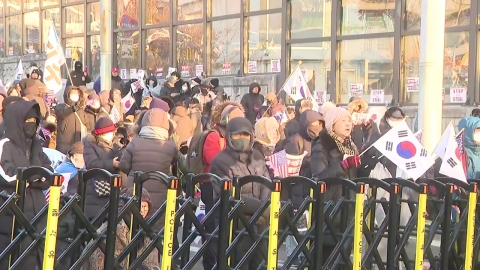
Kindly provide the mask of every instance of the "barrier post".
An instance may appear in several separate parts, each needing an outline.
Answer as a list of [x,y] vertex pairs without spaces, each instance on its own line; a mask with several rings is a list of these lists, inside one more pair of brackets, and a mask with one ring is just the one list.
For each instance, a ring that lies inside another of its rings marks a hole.
[[[18,195],[18,199],[16,202],[17,205],[23,212],[24,208],[24,204],[25,200],[24,200],[27,184],[27,179],[24,180],[23,173],[26,169],[25,166],[17,169],[16,191],[14,192]],[[13,215],[12,221],[12,225],[11,242],[16,237],[21,228],[21,223],[16,222],[15,215]],[[15,249],[14,249],[10,256],[9,261],[9,267],[13,265],[13,263],[17,260],[21,253],[21,245],[17,245],[19,246]]]
[[444,201],[444,212],[442,224],[442,228],[440,252],[441,256],[440,261],[440,269],[445,270],[449,270],[449,240],[451,231],[451,227],[452,207],[453,199],[454,185],[450,183],[446,183],[446,191]]
[[[78,181],[77,193],[79,196],[78,205],[82,211],[83,212],[85,207],[85,203],[86,185],[83,176],[85,172],[85,169],[83,169],[78,171],[77,177]],[[75,262],[79,259],[81,252],[82,254],[81,245],[77,245],[77,246],[72,252],[70,262],[70,266],[74,266]],[[78,216],[75,217],[74,230],[74,239],[76,239],[81,233],[81,223],[82,225],[81,218]]]
[[326,184],[323,182],[318,182],[319,190],[318,194],[316,198],[316,205],[315,218],[316,216],[315,225],[315,240],[314,261],[314,265],[313,269],[321,269],[322,265],[323,239],[323,232],[324,216]]
[[364,213],[365,187],[364,183],[357,183],[358,189],[355,200],[355,213],[354,236],[354,241],[353,264],[353,270],[362,270],[362,247],[363,235]]
[[428,188],[426,184],[420,184],[422,189],[419,195],[419,200],[417,208],[417,228],[416,241],[415,264],[415,270],[423,270],[424,268],[423,264],[424,260],[424,252],[425,232],[426,216],[427,194],[427,190]]
[[474,258],[473,255],[473,251],[475,240],[475,234],[474,236],[475,230],[476,213],[477,197],[477,188],[478,188],[476,183],[471,183],[472,190],[469,194],[468,204],[467,223],[466,247],[465,252],[465,265],[464,270],[473,270],[473,262]]
[[[195,190],[195,186],[191,184],[193,183],[193,177],[196,176],[192,173],[188,173],[185,177],[186,177],[186,181],[182,185],[185,189],[184,191],[187,199],[194,199]],[[182,242],[185,242],[190,234],[192,229],[192,221],[189,215],[185,214],[184,213],[183,227],[182,238]],[[181,266],[183,267],[189,262],[190,256],[189,252],[185,252],[181,257]]]
[[162,256],[162,269],[172,269],[172,261],[173,249],[175,233],[175,223],[177,200],[177,192],[179,179],[175,178],[169,179],[167,195],[166,202],[165,219],[164,228],[163,251]]
[[271,192],[270,215],[270,224],[269,233],[268,248],[267,269],[272,270],[277,270],[278,252],[278,238],[280,207],[281,202],[280,201],[280,195],[282,187],[280,180],[274,180],[273,182],[275,189]]
[[61,188],[63,180],[63,176],[59,175],[53,175],[53,184],[50,188],[50,197],[48,209],[47,221],[45,238],[45,242],[43,264],[43,269],[54,269],[56,257],[55,258],[56,250],[56,246],[59,214],[60,210],[60,206]]
[[[134,174],[133,196],[135,196],[138,200],[136,204],[137,209],[140,211],[141,209],[142,193],[142,189],[143,185],[138,181],[143,173],[144,172],[138,171],[137,170]],[[138,224],[139,222],[131,212],[130,219],[130,225],[129,240],[131,241],[133,238],[137,233],[139,228]],[[129,254],[127,258],[127,266],[130,267],[130,264],[136,260],[137,259],[138,249],[138,245],[134,245],[133,249],[132,250]]]
[[219,224],[218,247],[217,256],[218,260],[217,262],[218,270],[223,270],[227,269],[227,265],[228,261],[226,251],[229,245],[229,240],[230,228],[228,220],[228,214],[231,208],[230,201],[230,194],[232,186],[232,182],[228,179],[224,179],[222,184],[223,188],[221,194],[220,201]]
[[392,183],[390,192],[389,213],[388,237],[387,254],[387,268],[394,268],[395,264],[395,258],[396,244],[398,229],[399,203],[399,194],[400,186],[396,183]]
[[118,175],[112,175],[110,178],[110,199],[108,213],[108,220],[106,236],[106,243],[105,254],[104,269],[115,269],[115,253],[116,233],[117,221],[118,209],[119,201],[120,189],[122,185],[122,178]]

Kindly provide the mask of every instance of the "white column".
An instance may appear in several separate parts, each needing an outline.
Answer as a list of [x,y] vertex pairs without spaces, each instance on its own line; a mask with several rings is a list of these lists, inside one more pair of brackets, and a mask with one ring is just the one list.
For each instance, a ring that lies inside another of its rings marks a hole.
[[422,0],[421,26],[420,41],[420,60],[419,64],[420,84],[419,117],[419,127],[423,130],[422,143],[427,150],[432,153],[441,136],[442,130],[442,105],[443,72],[445,24],[445,16],[446,0]]
[[100,3],[101,20],[100,25],[100,47],[101,51],[100,62],[101,89],[100,91],[111,90],[111,77],[112,61],[113,37],[112,4],[113,0],[101,0]]

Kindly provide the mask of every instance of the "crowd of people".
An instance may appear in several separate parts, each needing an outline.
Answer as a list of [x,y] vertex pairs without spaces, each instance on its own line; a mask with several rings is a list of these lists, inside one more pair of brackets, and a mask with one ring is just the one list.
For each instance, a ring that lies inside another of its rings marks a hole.
[[[230,180],[235,176],[259,175],[269,179],[277,177],[267,157],[284,150],[288,155],[305,155],[298,175],[319,180],[335,177],[350,179],[370,176],[377,164],[383,164],[392,176],[396,176],[396,165],[371,148],[360,157],[361,152],[406,118],[400,107],[385,108],[385,114],[377,119],[357,119],[351,115],[366,112],[368,105],[361,97],[354,97],[346,108],[340,107],[330,102],[323,104],[318,111],[314,110],[312,101],[304,99],[296,101],[295,106],[286,107],[276,93],[263,93],[260,84],[253,82],[240,102],[230,101],[218,79],[210,79],[206,85],[200,78],[182,79],[178,72],[173,72],[163,85],[159,85],[155,77],[146,78],[145,87],[133,93],[131,85],[137,80],[124,81],[118,78],[118,68],[112,69],[112,91],[100,91],[100,78],[94,82],[93,90],[85,86],[91,80],[79,61],[63,94],[63,103],[57,103],[40,79],[38,69],[33,69],[27,78],[13,85],[6,91],[0,89],[0,115],[2,119],[0,126],[0,188],[10,193],[15,191],[16,172],[19,167],[40,166],[69,175],[67,193],[77,193],[78,170],[100,168],[122,176],[126,194],[132,194],[134,172],[139,171],[157,171],[170,175],[208,172]],[[479,148],[480,142],[480,117],[470,116],[460,121],[459,127],[465,128],[467,153],[469,158],[468,174],[475,177],[480,166]],[[110,189],[108,180],[97,177],[87,185],[85,215],[92,220],[108,201]],[[33,177],[25,195],[25,215],[30,221],[47,203],[45,192],[52,183]],[[166,200],[167,188],[159,181],[148,181],[144,184],[141,212],[146,217],[158,210]],[[244,213],[248,218],[255,214],[264,200],[269,198],[270,190],[256,182],[242,187],[241,196],[245,203]],[[210,181],[201,185],[201,198],[208,212],[220,197],[220,187]],[[12,212],[1,212],[0,217],[0,250],[4,249],[11,241]],[[307,187],[294,183],[290,194],[284,195],[292,200],[294,207],[298,208],[309,194]],[[123,220],[117,228],[117,256],[128,241],[128,227]],[[236,251],[234,264],[239,262],[254,243],[246,236]],[[103,269],[103,253],[96,251],[85,269]],[[323,259],[329,258],[336,244],[327,232],[323,244]],[[217,261],[214,250],[208,250],[203,257],[203,268],[211,270]],[[145,269],[158,269],[161,252],[153,252],[144,263]],[[73,232],[64,222],[59,224],[59,249]],[[41,267],[42,254],[39,249],[30,254],[24,265]],[[327,200],[337,201],[342,193],[342,187],[333,185],[327,188]],[[262,252],[255,252],[244,269],[256,269],[263,260]],[[265,211],[256,224],[256,230],[261,231],[269,224],[269,212]],[[55,149],[65,155],[65,160],[52,161],[44,149]],[[130,110],[125,111],[121,100],[130,93],[136,101]],[[291,256],[297,244],[291,235],[287,240],[287,255]],[[152,227],[156,233],[162,229],[164,220],[160,219]],[[216,226],[215,222],[205,223],[205,230],[211,234]],[[45,220],[35,223],[39,232],[46,225]],[[119,111],[120,119],[112,119],[112,110]],[[7,261],[1,261],[0,269],[7,269]],[[266,250],[268,243],[262,242],[260,248]],[[295,263],[303,258],[301,253]]]

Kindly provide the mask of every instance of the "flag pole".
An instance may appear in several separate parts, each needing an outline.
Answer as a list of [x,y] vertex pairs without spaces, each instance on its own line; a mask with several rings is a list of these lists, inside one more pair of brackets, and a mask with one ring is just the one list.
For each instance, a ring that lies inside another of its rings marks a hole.
[[55,29],[55,25],[53,19],[52,21],[52,25],[51,30],[55,31],[54,32],[55,37],[57,41],[57,43],[60,47],[62,50],[62,55],[64,62],[64,64],[67,70],[67,74],[69,79],[70,79],[70,83],[71,83],[73,87],[73,82],[71,76],[71,72],[67,64],[65,54],[64,54],[62,45],[57,35],[57,33]]

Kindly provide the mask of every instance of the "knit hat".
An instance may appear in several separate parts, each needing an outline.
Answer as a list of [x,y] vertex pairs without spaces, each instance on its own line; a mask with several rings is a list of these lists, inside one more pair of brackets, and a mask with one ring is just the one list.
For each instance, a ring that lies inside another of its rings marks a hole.
[[154,108],[164,110],[162,111],[167,112],[171,109],[170,108],[168,104],[168,103],[159,98],[153,98],[151,102],[150,103],[149,109],[153,109]]
[[151,126],[163,128],[167,130],[168,131],[170,127],[168,116],[167,117],[168,113],[163,110],[157,108],[153,108],[153,109],[148,110],[143,117],[141,122],[141,126],[143,127],[147,126]]
[[197,77],[196,77],[191,80],[199,85],[201,84],[201,79]]
[[94,134],[96,135],[100,135],[105,134],[110,132],[114,132],[116,129],[114,124],[112,120],[108,117],[101,117],[96,121],[94,129]]
[[321,106],[320,112],[324,117],[328,111],[333,108],[337,106],[332,102],[331,103],[330,101],[325,103]]
[[275,146],[280,139],[279,125],[277,120],[273,117],[263,117],[256,122],[254,131],[255,135],[255,140],[263,145],[268,146]]
[[75,142],[72,146],[68,152],[69,155],[79,154],[83,154],[84,148],[84,146],[82,142],[80,140],[79,142]]
[[212,78],[210,81],[210,82],[214,87],[218,87],[219,85],[219,80],[216,78]]
[[349,111],[344,108],[339,107],[335,107],[327,111],[326,115],[324,116],[325,120],[325,126],[328,132],[329,132],[333,131],[333,127],[336,122],[343,117],[347,116],[351,118],[351,113],[350,115]]

